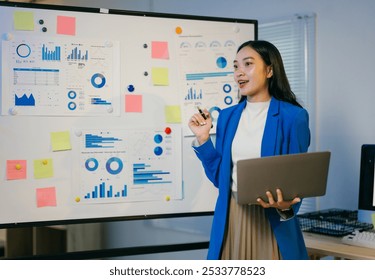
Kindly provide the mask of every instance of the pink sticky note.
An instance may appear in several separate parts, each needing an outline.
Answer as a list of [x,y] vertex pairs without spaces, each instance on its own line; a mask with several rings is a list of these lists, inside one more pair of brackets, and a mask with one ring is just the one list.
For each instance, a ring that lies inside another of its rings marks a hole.
[[152,58],[163,59],[169,59],[168,42],[157,41],[153,41],[152,44]]
[[74,36],[76,32],[76,19],[75,17],[61,16],[57,16],[57,34],[72,35]]
[[6,176],[7,180],[13,180],[22,179],[26,179],[27,169],[27,161],[25,160],[7,160],[6,165]]
[[36,191],[37,205],[38,209],[40,207],[52,206],[56,206],[56,191],[55,187],[49,187],[45,188],[38,188]]
[[125,95],[125,112],[136,112],[141,113],[142,111],[142,95]]

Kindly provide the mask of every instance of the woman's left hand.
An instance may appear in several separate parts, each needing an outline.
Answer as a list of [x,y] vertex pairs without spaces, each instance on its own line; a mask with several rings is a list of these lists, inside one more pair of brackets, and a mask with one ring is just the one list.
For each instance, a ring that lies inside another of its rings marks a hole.
[[261,198],[258,198],[258,203],[264,208],[276,208],[280,210],[285,210],[289,209],[295,204],[299,203],[302,200],[298,197],[296,197],[292,200],[286,201],[285,202],[283,198],[282,191],[279,189],[276,190],[277,199],[275,200],[271,192],[266,192],[266,195],[268,199],[268,202],[263,201]]

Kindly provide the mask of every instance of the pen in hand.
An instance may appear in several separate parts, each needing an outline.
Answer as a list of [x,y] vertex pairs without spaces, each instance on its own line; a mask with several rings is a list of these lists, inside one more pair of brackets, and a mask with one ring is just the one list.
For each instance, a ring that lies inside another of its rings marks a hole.
[[[197,107],[198,110],[200,114],[204,119],[205,120],[207,120],[207,117],[200,107]],[[213,128],[213,126],[211,123],[211,128]]]

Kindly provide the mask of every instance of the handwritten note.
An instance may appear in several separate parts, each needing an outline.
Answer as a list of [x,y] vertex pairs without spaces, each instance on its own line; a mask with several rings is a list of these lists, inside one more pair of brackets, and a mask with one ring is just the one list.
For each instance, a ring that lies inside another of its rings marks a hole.
[[152,48],[152,58],[157,59],[169,59],[169,53],[168,46],[168,42],[160,41],[153,41],[151,46]]
[[165,107],[165,118],[167,123],[180,123],[182,122],[181,117],[181,109],[179,105],[170,105]]
[[132,95],[125,95],[125,112],[132,112],[141,113],[142,111],[142,95],[136,95],[130,94]]
[[152,79],[153,85],[160,86],[168,86],[169,84],[169,77],[168,68],[157,67],[153,67],[155,68],[152,68]]
[[42,159],[34,160],[34,178],[39,179],[53,177],[53,162],[52,158],[47,158],[49,159]]
[[57,34],[70,35],[74,36],[76,33],[76,19],[75,17],[61,16],[57,16]]
[[54,187],[48,187],[44,188],[40,188],[36,189],[36,194],[37,206],[38,208],[42,207],[46,207],[49,206],[54,207],[57,205],[56,200],[56,188]]
[[62,132],[51,132],[50,136],[51,138],[52,150],[55,151],[71,150],[70,134],[69,131],[64,131]]
[[25,160],[7,160],[6,163],[6,176],[7,180],[13,180],[26,179],[27,175],[27,161]]
[[15,30],[20,30],[33,31],[34,29],[34,16],[33,12],[21,11],[15,11],[13,15],[14,25]]

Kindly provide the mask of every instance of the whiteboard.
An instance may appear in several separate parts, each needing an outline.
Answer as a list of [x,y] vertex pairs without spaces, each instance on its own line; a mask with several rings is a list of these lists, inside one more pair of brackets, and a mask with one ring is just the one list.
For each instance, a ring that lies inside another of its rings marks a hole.
[[221,110],[238,102],[237,88],[233,80],[232,60],[240,43],[257,37],[257,20],[204,17],[42,5],[0,3],[1,33],[1,104],[0,127],[1,140],[0,155],[1,178],[0,193],[0,227],[31,223],[63,223],[109,219],[139,218],[169,215],[196,215],[213,212],[218,192],[207,179],[201,165],[191,147],[193,138],[187,126],[188,119],[198,106],[209,109],[215,123]]

